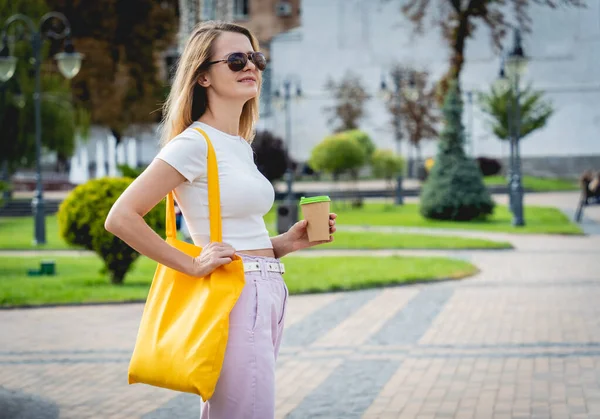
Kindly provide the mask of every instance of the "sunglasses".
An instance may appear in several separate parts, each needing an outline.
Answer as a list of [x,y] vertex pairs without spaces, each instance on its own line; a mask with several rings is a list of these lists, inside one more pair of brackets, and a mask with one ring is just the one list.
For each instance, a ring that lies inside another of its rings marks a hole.
[[226,59],[208,62],[206,67],[217,63],[226,62],[231,71],[238,72],[244,69],[247,64],[248,60],[252,61],[258,70],[263,72],[266,67],[267,63],[266,58],[264,54],[260,52],[251,52],[247,53],[239,52],[235,52],[228,55]]

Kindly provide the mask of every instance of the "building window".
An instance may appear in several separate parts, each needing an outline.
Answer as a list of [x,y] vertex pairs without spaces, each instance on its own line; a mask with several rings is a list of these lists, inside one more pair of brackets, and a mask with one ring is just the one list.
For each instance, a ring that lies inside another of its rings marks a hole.
[[234,0],[233,3],[234,6],[233,11],[233,15],[234,19],[244,19],[248,18],[249,14],[249,0]]
[[268,65],[265,69],[262,74],[262,83],[260,99],[260,117],[267,117],[271,115],[272,111],[272,84],[271,69]]
[[216,0],[203,0],[202,5],[202,20],[212,20],[216,19],[216,15],[215,6]]

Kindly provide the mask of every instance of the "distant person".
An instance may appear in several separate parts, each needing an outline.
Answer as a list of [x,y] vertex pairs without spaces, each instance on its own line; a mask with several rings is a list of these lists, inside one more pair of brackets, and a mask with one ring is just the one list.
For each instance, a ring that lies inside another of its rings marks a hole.
[[[294,251],[333,240],[309,243],[305,221],[299,221],[284,234],[270,238],[263,219],[274,203],[274,189],[254,164],[251,143],[258,114],[262,72],[267,64],[265,56],[259,52],[257,39],[245,28],[230,23],[206,22],[196,27],[189,39],[180,60],[169,96],[164,106],[161,143],[163,147],[151,164],[127,189],[115,203],[106,220],[106,228],[141,253],[160,263],[190,275],[203,277],[221,265],[230,263],[236,253],[246,262],[258,262],[261,271],[252,271],[247,265],[245,289],[230,315],[230,332],[222,371],[213,397],[203,406],[201,417],[205,419],[274,419],[275,386],[275,364],[282,335],[288,291],[281,274],[280,258]],[[170,246],[144,222],[143,216],[173,190],[195,244],[204,248],[199,257],[193,258]],[[209,242],[209,222],[207,190],[207,147],[205,139],[195,128],[204,129],[213,144],[218,162],[222,215],[223,242]],[[330,233],[336,232],[335,214],[330,214]]]

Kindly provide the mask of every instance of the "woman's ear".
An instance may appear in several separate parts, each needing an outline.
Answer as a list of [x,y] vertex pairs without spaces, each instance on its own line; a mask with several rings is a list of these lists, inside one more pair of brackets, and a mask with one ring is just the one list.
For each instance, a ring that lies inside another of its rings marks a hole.
[[207,88],[210,84],[210,83],[206,74],[205,72],[204,74],[200,75],[197,81],[198,84],[203,87]]

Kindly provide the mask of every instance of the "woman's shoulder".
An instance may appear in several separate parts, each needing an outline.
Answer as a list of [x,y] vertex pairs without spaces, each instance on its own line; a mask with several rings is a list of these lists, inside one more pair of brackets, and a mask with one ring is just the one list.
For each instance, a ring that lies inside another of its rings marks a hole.
[[207,148],[206,142],[201,133],[195,128],[194,123],[188,127],[189,128],[184,129],[181,133],[171,139],[163,148],[170,148],[190,150],[200,151],[206,154]]

